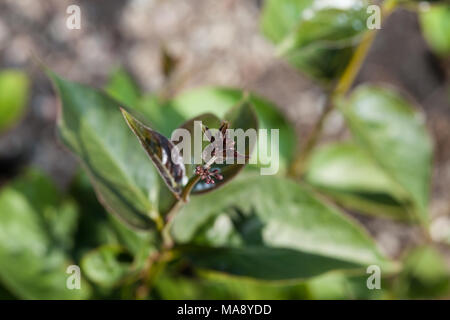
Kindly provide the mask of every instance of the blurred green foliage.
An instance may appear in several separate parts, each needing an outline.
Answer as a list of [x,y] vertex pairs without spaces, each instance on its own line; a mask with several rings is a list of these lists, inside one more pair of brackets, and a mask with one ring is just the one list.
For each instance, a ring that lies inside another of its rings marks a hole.
[[433,50],[439,55],[447,58],[450,54],[450,4],[441,4],[430,7],[431,8],[420,13],[420,20],[424,36]]
[[[340,96],[333,100],[350,130],[351,137],[345,141],[333,142],[313,149],[307,162],[303,181],[299,182],[288,176],[291,165],[296,159],[297,138],[293,127],[273,103],[252,93],[230,88],[208,87],[189,90],[169,99],[155,93],[145,94],[125,70],[118,68],[112,74],[103,91],[65,80],[49,72],[63,104],[58,133],[64,144],[79,157],[82,168],[66,191],[60,191],[43,173],[30,168],[0,188],[0,298],[51,299],[126,298],[175,299],[393,299],[448,298],[450,293],[450,273],[439,248],[431,239],[394,261],[380,251],[375,241],[360,224],[347,216],[343,209],[371,214],[415,225],[427,234],[431,218],[428,209],[433,149],[421,110],[394,89],[376,85],[361,85],[345,97]],[[191,196],[189,203],[181,205],[166,234],[161,224],[170,214],[176,199],[166,186],[120,114],[119,107],[124,107],[137,119],[167,137],[177,127],[204,113],[213,114],[201,117],[217,124],[219,118],[226,118],[240,127],[256,127],[249,110],[254,110],[261,129],[280,129],[280,172],[274,176],[260,176],[257,171],[263,164],[249,165],[232,181],[213,192]],[[346,67],[365,29],[366,1],[351,1],[351,8],[320,6],[320,1],[304,0],[267,0],[263,11],[261,23],[264,34],[278,46],[279,52],[296,67],[325,85],[336,80]],[[19,71],[0,72],[0,129],[9,127],[18,120],[28,99],[28,79]],[[448,55],[447,6],[434,6],[420,17],[425,35],[436,52],[443,56]],[[80,265],[82,273],[81,290],[71,290],[66,287],[68,265]],[[381,289],[368,289],[369,265],[379,266],[382,271]],[[174,241],[174,246],[167,250],[167,237]],[[246,94],[245,109],[239,103]],[[329,199],[341,207],[330,204]]]
[[20,119],[24,112],[29,98],[29,81],[27,75],[23,72],[18,70],[9,70],[4,70],[0,71],[0,134],[12,126]]
[[278,53],[285,58],[298,69],[314,79],[322,83],[328,83],[334,81],[345,69],[350,60],[357,45],[367,28],[366,21],[369,16],[366,9],[368,4],[363,0],[346,1],[345,6],[340,3],[306,0],[267,0],[261,18],[261,25],[263,33],[276,44]]

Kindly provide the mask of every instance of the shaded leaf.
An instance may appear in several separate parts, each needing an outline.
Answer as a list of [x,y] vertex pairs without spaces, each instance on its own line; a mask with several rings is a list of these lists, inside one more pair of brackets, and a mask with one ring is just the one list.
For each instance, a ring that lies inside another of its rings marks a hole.
[[432,153],[432,147],[431,140],[427,132],[423,116],[420,112],[413,109],[409,103],[396,92],[390,89],[374,86],[361,86],[355,90],[348,101],[339,102],[353,135],[360,144],[384,171],[413,202],[415,212],[420,221],[427,223],[427,211],[431,173]]
[[184,186],[187,182],[186,171],[180,154],[178,150],[170,140],[162,135],[146,126],[134,117],[124,109],[121,109],[123,116],[131,129],[137,137],[139,141],[156,167],[160,175],[175,196],[180,197]]
[[74,239],[75,245],[75,253],[77,260],[80,260],[87,252],[104,245],[113,245],[123,247],[136,256],[136,260],[143,255],[148,256],[148,252],[155,242],[155,236],[154,232],[134,230],[130,229],[120,221],[116,219],[114,215],[108,214],[95,197],[95,192],[90,182],[88,177],[84,171],[80,171],[76,176],[70,187],[70,194],[77,202],[80,208],[80,216],[77,231]]
[[29,81],[26,74],[17,70],[2,70],[0,73],[0,133],[14,125],[20,118],[23,114],[29,97]]
[[165,274],[160,277],[155,285],[155,289],[158,293],[158,298],[175,300],[178,299],[211,299],[212,296],[215,299],[235,299],[244,300],[279,299],[283,300],[292,299],[305,299],[309,298],[308,292],[305,284],[281,285],[270,282],[254,281],[245,279],[225,276],[214,273],[197,272],[195,277],[184,277],[171,274]]
[[277,280],[300,280],[316,276],[331,270],[352,269],[356,270],[361,267],[358,264],[290,249],[269,247],[243,247],[241,248],[193,248],[185,250],[184,254],[188,256],[196,267],[209,269],[237,276],[253,277],[259,279],[276,281]]
[[109,212],[114,213],[122,221],[133,227],[141,229],[151,229],[154,225],[151,217],[157,216],[158,179],[155,170],[124,121],[116,102],[104,94],[88,87],[61,79],[53,73],[48,73],[59,92],[62,103],[62,110],[58,123],[58,132],[65,145],[78,156],[91,181],[102,204],[107,207]]

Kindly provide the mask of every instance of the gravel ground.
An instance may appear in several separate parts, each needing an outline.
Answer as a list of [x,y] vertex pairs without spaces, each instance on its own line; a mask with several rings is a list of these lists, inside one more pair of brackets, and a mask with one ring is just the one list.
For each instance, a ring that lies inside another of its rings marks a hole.
[[[277,103],[282,111],[293,123],[301,141],[306,136],[320,113],[322,98],[320,88],[274,55],[274,49],[259,32],[258,20],[262,1],[252,0],[186,0],[132,0],[128,1],[110,0],[45,0],[1,0],[0,5],[0,68],[17,67],[27,69],[34,80],[30,111],[22,122],[14,129],[0,138],[0,181],[10,178],[25,164],[33,164],[47,171],[62,188],[66,186],[77,167],[75,159],[57,141],[54,134],[57,102],[48,82],[32,61],[33,56],[37,57],[57,72],[70,79],[100,87],[113,67],[123,65],[134,75],[143,89],[148,92],[162,89],[165,85],[165,78],[161,70],[161,57],[164,48],[181,62],[174,75],[180,84],[175,88],[175,92],[203,85],[222,85],[249,89]],[[420,33],[419,25],[415,14],[398,10],[386,23],[376,40],[356,82],[381,81],[390,83],[400,88],[423,108],[427,116],[428,126],[435,139],[435,165],[431,209],[435,222],[431,227],[436,238],[450,227],[450,111],[448,95],[448,80],[449,68],[439,63],[429,50]],[[416,228],[354,214],[376,238],[382,249],[393,257],[398,256],[406,249],[420,241]],[[334,113],[326,123],[323,141],[349,136],[341,117]],[[65,26],[67,5],[79,4],[82,10],[82,30],[68,30]]]

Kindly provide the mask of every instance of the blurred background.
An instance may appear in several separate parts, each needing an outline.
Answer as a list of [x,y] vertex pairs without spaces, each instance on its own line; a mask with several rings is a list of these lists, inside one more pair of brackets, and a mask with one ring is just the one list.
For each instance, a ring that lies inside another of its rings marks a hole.
[[[78,172],[78,165],[74,156],[61,145],[55,133],[58,101],[49,81],[37,66],[37,58],[57,73],[71,80],[102,88],[117,67],[126,68],[144,92],[165,92],[170,96],[191,88],[214,85],[248,89],[275,103],[295,128],[299,141],[303,141],[320,115],[324,97],[321,88],[282,59],[276,55],[274,46],[261,34],[259,20],[264,0],[128,0],[40,0],[0,0],[0,72],[8,69],[23,70],[27,78],[19,76],[14,80],[25,85],[22,93],[24,109],[0,132],[0,187],[9,182],[30,166],[44,171],[62,192],[69,190]],[[430,48],[422,33],[418,17],[414,12],[399,8],[385,21],[354,84],[366,82],[384,82],[395,86],[417,103],[426,115],[427,126],[434,140],[434,166],[430,213],[435,218],[430,230],[436,238],[450,236],[450,94],[449,84],[450,66],[449,60],[439,59]],[[418,230],[413,226],[351,212],[369,231],[384,253],[393,258],[398,258],[418,243]],[[341,116],[336,111],[327,120],[320,143],[347,137],[349,133]],[[81,30],[66,29],[67,8],[71,3],[81,6]],[[444,245],[439,248],[448,269],[450,265],[450,248]],[[346,296],[333,295],[334,289],[329,289],[322,297],[350,298]],[[167,63],[175,66],[168,77]],[[8,116],[0,110],[1,122]]]

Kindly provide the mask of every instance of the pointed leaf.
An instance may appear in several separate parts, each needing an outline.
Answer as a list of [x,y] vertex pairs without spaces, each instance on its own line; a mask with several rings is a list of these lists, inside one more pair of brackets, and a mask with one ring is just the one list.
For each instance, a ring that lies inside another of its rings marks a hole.
[[78,156],[91,181],[102,204],[107,207],[109,212],[113,213],[122,221],[133,227],[141,229],[152,229],[154,224],[151,218],[157,215],[158,180],[153,166],[141,150],[137,141],[123,120],[117,103],[105,94],[91,88],[64,80],[49,71],[49,76],[60,94],[62,109],[58,123],[58,132],[65,145]]
[[174,144],[167,138],[148,127],[134,117],[122,107],[121,111],[127,123],[136,136],[148,155],[155,165],[159,173],[169,188],[177,197],[181,196],[183,187],[187,182],[187,178],[185,172],[185,168],[182,158]]

